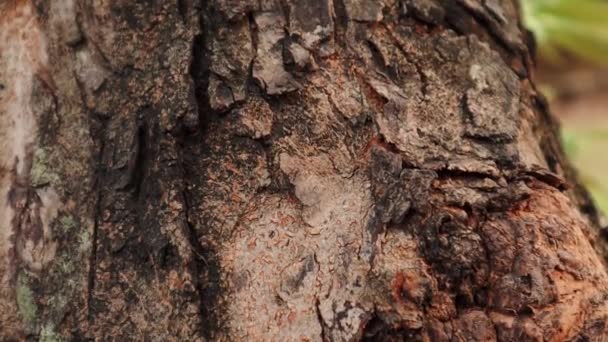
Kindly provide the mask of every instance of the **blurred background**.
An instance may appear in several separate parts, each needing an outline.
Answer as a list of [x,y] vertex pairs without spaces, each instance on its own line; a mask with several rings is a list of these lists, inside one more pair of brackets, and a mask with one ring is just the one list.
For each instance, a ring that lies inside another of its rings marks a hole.
[[597,205],[604,213],[608,213],[608,0],[520,0],[525,25],[534,35],[536,40],[538,68],[537,81],[550,103],[552,113],[560,119],[562,127],[562,136],[566,152],[578,171],[581,179],[590,191]]

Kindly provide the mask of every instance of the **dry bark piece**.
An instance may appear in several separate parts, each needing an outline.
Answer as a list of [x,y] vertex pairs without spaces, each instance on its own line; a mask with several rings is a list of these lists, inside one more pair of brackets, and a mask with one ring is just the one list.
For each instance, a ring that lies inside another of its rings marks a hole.
[[563,156],[555,124],[529,78],[530,57],[524,44],[514,1],[349,0],[213,1],[96,2],[12,0],[0,3],[0,297],[0,340],[245,340],[284,341],[419,340],[438,341],[601,340],[608,334],[608,279],[604,260],[593,246],[602,244],[593,210]]

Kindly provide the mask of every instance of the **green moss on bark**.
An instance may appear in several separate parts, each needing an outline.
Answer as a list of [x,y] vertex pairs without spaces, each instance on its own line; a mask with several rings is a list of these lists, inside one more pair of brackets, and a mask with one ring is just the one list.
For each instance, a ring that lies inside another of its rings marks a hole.
[[18,279],[16,291],[16,297],[19,310],[23,320],[25,326],[29,329],[33,329],[36,325],[37,313],[38,309],[34,295],[32,291],[29,286],[29,277],[23,272],[19,274]]

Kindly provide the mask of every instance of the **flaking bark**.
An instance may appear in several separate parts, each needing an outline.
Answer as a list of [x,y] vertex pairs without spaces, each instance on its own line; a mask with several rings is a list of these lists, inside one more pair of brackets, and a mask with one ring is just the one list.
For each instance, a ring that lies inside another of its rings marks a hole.
[[3,340],[145,340],[348,341],[352,340],[499,341],[601,341],[608,336],[608,281],[596,211],[564,158],[557,136],[559,129],[534,85],[529,38],[520,25],[514,0],[351,0],[75,1],[11,0],[0,3],[0,334]]

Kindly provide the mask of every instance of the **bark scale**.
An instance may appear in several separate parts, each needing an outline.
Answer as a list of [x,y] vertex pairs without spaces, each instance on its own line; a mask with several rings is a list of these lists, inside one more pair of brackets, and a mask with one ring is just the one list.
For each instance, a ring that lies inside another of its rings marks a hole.
[[0,5],[0,334],[4,339],[79,340],[242,340],[263,341],[324,340],[538,341],[601,340],[607,336],[608,283],[595,211],[564,159],[557,137],[557,127],[532,82],[532,61],[513,1],[432,0],[134,1],[77,1],[9,0]]

